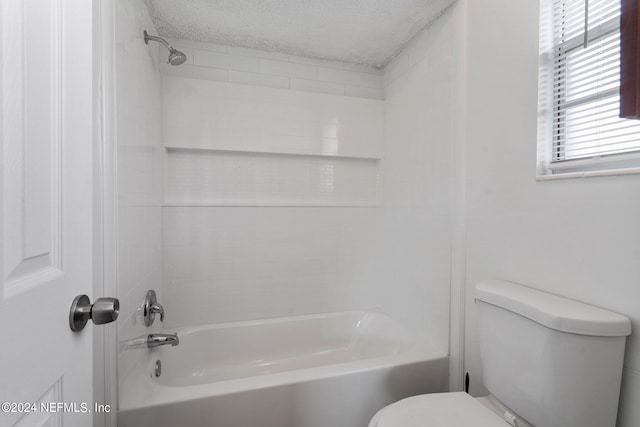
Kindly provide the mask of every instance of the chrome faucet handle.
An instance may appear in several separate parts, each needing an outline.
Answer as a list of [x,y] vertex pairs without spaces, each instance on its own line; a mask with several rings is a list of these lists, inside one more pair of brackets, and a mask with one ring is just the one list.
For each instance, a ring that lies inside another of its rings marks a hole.
[[143,314],[144,322],[145,326],[149,327],[154,323],[156,314],[160,314],[160,321],[163,322],[164,320],[164,309],[160,303],[158,303],[155,291],[153,290],[149,290],[146,295],[145,300],[143,306]]
[[160,321],[163,322],[164,322],[164,309],[162,305],[160,303],[156,302],[157,303],[153,303],[150,308],[151,313],[155,313],[160,314]]

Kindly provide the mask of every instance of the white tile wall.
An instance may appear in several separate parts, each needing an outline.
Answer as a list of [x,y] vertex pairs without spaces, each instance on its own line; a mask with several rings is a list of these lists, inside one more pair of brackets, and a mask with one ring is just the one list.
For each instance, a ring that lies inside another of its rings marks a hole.
[[[451,274],[451,239],[453,223],[453,183],[454,162],[453,151],[457,124],[455,86],[453,82],[453,48],[447,39],[438,39],[435,43],[445,43],[441,51],[429,45],[421,53],[424,57],[438,55],[443,66],[430,68],[428,61],[420,61],[410,67],[405,63],[406,53],[401,53],[385,71],[385,149],[384,204],[380,246],[375,263],[378,267],[371,289],[385,310],[404,323],[413,326],[419,335],[447,351],[449,342],[449,298]],[[440,26],[449,29],[455,24],[445,16]],[[439,32],[433,32],[431,37],[438,37]]]
[[256,72],[260,71],[261,67],[260,59],[252,57],[222,53],[197,49],[193,49],[193,64],[197,66],[212,68],[232,70],[252,72]]
[[164,267],[166,312],[177,314],[167,318],[168,326],[193,325],[275,317],[310,313],[372,308],[376,305],[367,290],[370,286],[367,272],[371,267],[371,250],[376,244],[380,208],[361,208],[213,207],[164,207],[163,212]]
[[164,76],[163,81],[163,117],[171,119],[163,121],[163,139],[166,146],[281,153],[328,155],[373,158],[381,158],[383,149],[383,129],[384,105],[383,101],[329,95],[304,93],[261,87],[238,85]]
[[162,300],[161,219],[162,185],[161,162],[162,157],[161,134],[161,79],[159,71],[157,45],[145,45],[142,36],[143,29],[151,30],[153,25],[143,0],[115,2],[116,83],[117,113],[116,136],[118,159],[117,179],[118,183],[117,296],[120,300],[120,315],[117,323],[119,346],[118,370],[119,386],[123,387],[132,370],[139,369],[144,361],[143,353],[126,350],[124,345],[128,340],[162,328],[158,323],[152,328],[144,327],[139,309],[147,290],[155,288]]
[[229,71],[228,78],[229,82],[258,86],[264,86],[283,89],[289,89],[289,79],[284,77],[238,71]]
[[260,59],[260,71],[261,73],[312,80],[317,79],[318,73],[317,67],[312,65],[299,64],[286,61],[273,60],[269,59]]
[[276,155],[269,153],[249,153],[222,151],[190,150],[168,150],[165,171],[166,177],[165,204],[254,205],[289,205],[293,206],[326,205],[369,206],[381,203],[381,160],[318,156]]
[[[322,59],[318,59],[289,55],[289,61],[295,63],[307,64],[337,69],[346,69],[350,66],[356,66],[337,61],[326,60]],[[363,66],[357,66],[362,67],[370,72],[375,71],[371,67]],[[379,72],[377,69],[375,72]]]
[[376,99],[380,99],[383,95],[383,90],[379,88],[375,88],[365,87],[359,86],[345,85],[345,94],[348,96],[367,98]]
[[371,87],[372,85],[371,78],[372,74],[355,71],[340,70],[329,68],[319,67],[317,70],[317,76],[318,80],[360,86],[365,87]]
[[302,57],[258,50],[173,39],[169,39],[170,43],[187,54],[188,60],[185,64],[175,67],[165,64],[161,67],[163,75],[179,76],[217,81],[226,81],[249,85],[264,86],[287,89],[375,99],[383,99],[382,84],[382,71],[368,66]]
[[221,69],[196,66],[192,66],[188,64],[184,64],[179,67],[169,65],[162,63],[160,67],[163,76],[173,76],[196,79],[204,80],[225,82],[229,81],[229,71],[225,69]]
[[385,87],[407,72],[409,68],[409,60],[408,54],[405,50],[399,54],[385,67],[383,75],[383,85]]
[[[373,266],[372,248],[378,247],[380,208],[367,207],[381,202],[384,128],[384,102],[364,97],[381,97],[380,74],[344,70],[344,64],[301,58],[285,58],[257,51],[246,51],[229,48],[224,54],[241,54],[260,61],[263,73],[251,73],[227,69],[228,80],[247,84],[240,85],[214,81],[218,77],[199,79],[184,78],[180,72],[163,76],[163,116],[172,118],[163,122],[163,141],[168,148],[165,161],[165,194],[168,204],[189,204],[193,206],[164,206],[163,213],[164,291],[168,321],[171,326],[220,322],[310,313],[376,307],[370,291]],[[326,92],[345,95],[347,84],[316,80],[318,67],[333,67],[378,87],[355,86],[358,97],[308,92]],[[202,45],[190,44],[187,48],[196,49]],[[198,206],[207,204],[244,206]],[[335,207],[354,204],[360,207]],[[332,205],[320,208],[311,205]]]
[[[445,61],[452,55],[454,30],[459,32],[460,24],[456,24],[458,28],[454,28],[450,23],[451,18],[446,17],[433,22],[414,37],[397,55],[384,69],[381,77],[373,77],[380,80],[380,87],[385,87],[412,69],[412,67],[423,61],[427,61],[440,62]],[[450,15],[452,11],[445,12]]]
[[325,93],[339,95],[345,95],[345,86],[341,84],[331,83],[313,80],[296,79],[294,78],[290,80],[290,88],[294,90],[314,92],[321,93]]
[[271,52],[252,49],[236,47],[229,46],[227,50],[228,53],[235,55],[250,56],[277,60],[288,61],[289,55],[276,52]]

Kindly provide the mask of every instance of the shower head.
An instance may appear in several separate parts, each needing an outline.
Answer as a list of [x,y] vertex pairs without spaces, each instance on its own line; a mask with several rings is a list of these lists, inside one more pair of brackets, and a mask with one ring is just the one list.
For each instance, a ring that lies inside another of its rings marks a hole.
[[144,32],[144,38],[145,44],[148,44],[149,40],[157,41],[163,44],[170,51],[169,57],[167,63],[168,63],[174,66],[181,65],[186,61],[187,57],[183,52],[179,51],[171,46],[167,41],[160,37],[156,36],[149,35],[145,29]]
[[170,49],[170,54],[167,62],[174,66],[180,65],[184,63],[187,59],[186,54],[173,48]]

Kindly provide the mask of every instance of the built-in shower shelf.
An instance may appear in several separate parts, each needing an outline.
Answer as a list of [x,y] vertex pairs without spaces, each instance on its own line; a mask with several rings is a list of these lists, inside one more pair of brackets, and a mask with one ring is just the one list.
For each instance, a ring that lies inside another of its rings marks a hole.
[[262,151],[254,151],[188,146],[165,146],[165,171],[164,206],[247,206],[318,207],[322,206],[343,207],[371,207],[380,206],[382,198],[382,160],[377,157]]
[[309,156],[335,158],[362,159],[381,160],[381,156],[342,154],[320,153],[307,152],[285,151],[284,150],[278,151],[263,150],[257,149],[253,150],[199,146],[190,146],[164,145],[167,152],[177,151],[212,152],[235,153],[242,154],[249,153],[274,156]]
[[311,208],[316,207],[332,207],[355,208],[378,208],[384,206],[380,203],[356,203],[352,204],[344,203],[334,203],[330,204],[324,203],[316,203],[284,202],[280,203],[268,202],[243,203],[231,202],[226,203],[222,202],[190,203],[164,202],[162,206],[165,207],[307,207]]

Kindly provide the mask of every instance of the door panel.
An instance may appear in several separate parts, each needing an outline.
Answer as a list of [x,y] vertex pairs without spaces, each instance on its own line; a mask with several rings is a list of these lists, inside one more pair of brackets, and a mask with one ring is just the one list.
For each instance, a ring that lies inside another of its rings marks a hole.
[[[0,350],[0,402],[35,403],[35,410],[28,412],[18,406],[15,412],[0,412],[0,426],[89,426],[93,416],[82,408],[92,409],[92,347],[91,326],[79,333],[71,332],[68,321],[70,303],[77,294],[91,294],[92,256],[92,2],[80,0],[1,0],[0,5],[0,99],[1,138],[0,211],[0,332],[3,338]],[[39,405],[48,402],[69,404],[62,408]]]
[[60,43],[60,0],[40,1],[29,0],[21,1],[10,0],[2,3],[3,31],[3,102],[4,178],[4,295],[9,297],[41,285],[61,274],[60,255],[60,192],[61,158],[60,127],[61,73],[59,59],[62,55]]

